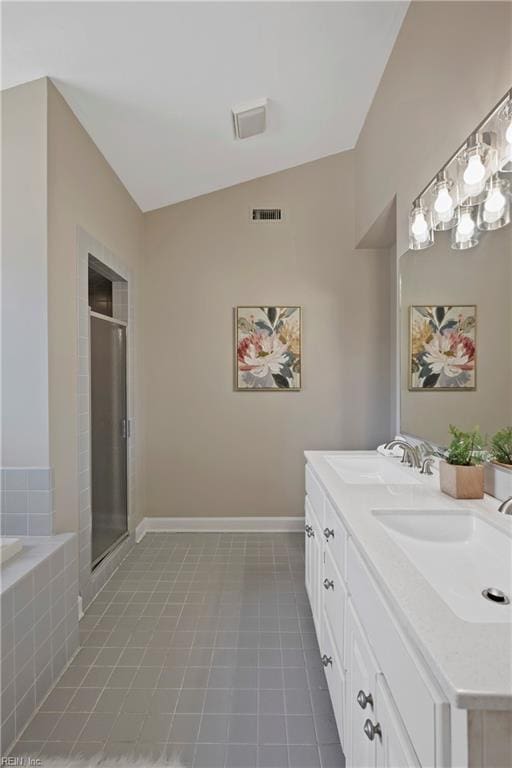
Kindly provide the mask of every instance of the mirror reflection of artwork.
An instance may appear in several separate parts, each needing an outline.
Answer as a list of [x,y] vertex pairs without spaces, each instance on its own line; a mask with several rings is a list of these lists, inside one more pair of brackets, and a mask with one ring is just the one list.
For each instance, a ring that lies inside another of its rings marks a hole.
[[476,306],[448,306],[410,306],[410,390],[474,390],[476,386]]
[[235,309],[236,335],[236,378],[235,385],[237,390],[274,391],[298,391],[301,387],[301,308],[297,306],[239,307]]

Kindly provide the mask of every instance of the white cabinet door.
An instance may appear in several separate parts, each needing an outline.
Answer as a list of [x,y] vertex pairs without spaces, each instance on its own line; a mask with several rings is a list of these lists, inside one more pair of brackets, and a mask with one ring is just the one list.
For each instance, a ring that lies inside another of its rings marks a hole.
[[322,535],[320,523],[313,511],[308,498],[306,496],[306,524],[305,535],[306,587],[310,602],[318,640],[320,643],[321,635],[321,582],[323,571],[323,556]]
[[376,739],[371,740],[365,732],[365,723],[367,719],[374,720],[375,692],[375,685],[378,668],[353,607],[349,599],[346,654],[347,664],[347,691],[345,727],[347,731],[347,737],[345,747],[348,768],[374,768],[376,759]]
[[336,644],[333,637],[328,619],[324,612],[324,623],[322,629],[321,651],[324,668],[339,736],[342,747],[345,743],[345,673],[340,659],[338,655]]
[[375,719],[370,720],[370,725],[366,725],[369,736],[373,734],[376,747],[376,762],[377,768],[419,768],[420,764],[411,743],[383,675],[378,674],[376,684]]
[[312,580],[313,576],[312,559],[312,552],[313,548],[311,538],[312,527],[311,520],[311,507],[308,499],[306,496],[305,503],[305,584],[311,606],[313,601],[312,596]]

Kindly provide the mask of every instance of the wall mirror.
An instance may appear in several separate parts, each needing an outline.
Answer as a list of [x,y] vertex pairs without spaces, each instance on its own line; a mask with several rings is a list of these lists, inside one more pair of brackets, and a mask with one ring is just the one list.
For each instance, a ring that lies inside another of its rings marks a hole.
[[501,428],[512,424],[512,227],[506,227],[490,233],[476,247],[466,250],[452,250],[449,237],[439,237],[428,251],[409,251],[402,255],[399,266],[400,296],[400,431],[445,446],[449,440],[449,427],[451,423],[465,429],[478,425],[484,434],[491,435]]

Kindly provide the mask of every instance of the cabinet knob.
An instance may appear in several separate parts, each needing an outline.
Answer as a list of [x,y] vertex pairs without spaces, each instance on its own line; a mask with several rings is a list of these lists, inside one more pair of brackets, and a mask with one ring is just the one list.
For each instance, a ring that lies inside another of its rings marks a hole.
[[382,737],[381,727],[379,723],[373,724],[371,720],[367,719],[364,724],[363,729],[365,734],[370,741],[374,740],[376,735]]
[[321,658],[322,663],[324,667],[328,667],[326,666],[331,665],[332,667],[333,660],[332,662],[332,657],[328,657],[325,653]]
[[306,532],[308,537],[314,537],[314,535],[315,535],[313,530],[310,526],[310,529]]
[[373,708],[373,698],[371,693],[365,694],[363,690],[359,690],[357,697],[357,702],[362,709],[364,710],[368,704]]
[[323,585],[326,590],[330,589],[331,587],[334,591],[334,581],[329,579],[325,578],[323,582]]
[[306,523],[305,525],[305,529],[306,533],[310,533],[308,532],[312,530],[312,529],[310,525]]
[[331,537],[335,538],[334,537],[334,531],[333,529],[325,528],[323,532],[326,539],[327,540]]

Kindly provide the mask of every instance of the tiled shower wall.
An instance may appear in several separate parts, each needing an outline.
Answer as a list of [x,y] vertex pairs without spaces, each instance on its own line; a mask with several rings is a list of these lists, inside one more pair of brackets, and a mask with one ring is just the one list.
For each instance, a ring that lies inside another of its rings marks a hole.
[[88,277],[89,255],[127,282],[113,281],[113,316],[128,323],[127,332],[127,364],[128,418],[130,422],[130,437],[128,441],[128,530],[132,530],[133,505],[135,477],[134,466],[136,431],[133,398],[133,368],[134,336],[133,332],[134,310],[133,303],[134,287],[131,274],[122,260],[79,226],[77,232],[77,246],[78,340],[79,368],[77,385],[79,409],[78,418],[78,449],[79,461],[78,472],[79,494],[79,585],[84,607],[86,607],[112,574],[114,570],[133,544],[133,534],[126,540],[91,573],[91,531],[90,438],[89,322]]
[[47,536],[53,534],[53,471],[49,468],[5,468],[1,470],[0,483],[1,492],[0,515],[0,529],[2,535],[23,536]]
[[2,566],[1,623],[1,708],[0,753],[5,755],[8,748],[21,733],[33,714],[75,653],[79,643],[78,620],[78,588],[76,562],[76,534],[62,534],[56,537],[34,539],[29,537],[24,541],[24,551]]

